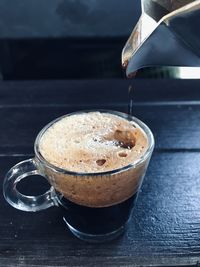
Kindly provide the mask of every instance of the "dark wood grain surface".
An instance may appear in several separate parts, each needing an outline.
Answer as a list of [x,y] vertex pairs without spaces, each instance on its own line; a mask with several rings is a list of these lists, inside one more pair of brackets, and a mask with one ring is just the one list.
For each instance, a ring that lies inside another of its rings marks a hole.
[[[128,231],[121,237],[114,241],[104,244],[95,245],[82,242],[75,238],[66,228],[58,208],[51,208],[45,211],[36,213],[28,213],[17,210],[8,205],[0,194],[0,266],[26,266],[30,267],[43,266],[161,266],[199,266],[200,258],[200,135],[200,81],[190,80],[160,80],[156,81],[138,80],[134,84],[134,115],[141,119],[149,125],[155,135],[156,143],[156,148],[142,186]],[[33,143],[38,131],[50,121],[58,116],[81,109],[102,108],[127,111],[128,101],[127,92],[130,81],[112,80],[114,81],[68,81],[8,82],[0,83],[0,118],[1,122],[0,141],[0,187],[2,192],[2,182],[7,171],[16,163],[22,160],[33,156]],[[48,186],[44,180],[38,177],[32,177],[30,181],[24,180],[21,186],[22,191],[26,193],[37,192],[44,192]]]

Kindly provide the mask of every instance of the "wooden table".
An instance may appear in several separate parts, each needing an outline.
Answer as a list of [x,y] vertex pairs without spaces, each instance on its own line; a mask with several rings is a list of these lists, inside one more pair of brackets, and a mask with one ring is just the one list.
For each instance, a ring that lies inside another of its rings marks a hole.
[[[26,267],[47,266],[166,266],[200,266],[200,104],[200,80],[137,80],[133,82],[134,90],[134,115],[144,121],[152,130],[155,136],[156,146],[151,162],[142,186],[130,225],[129,230],[121,237],[114,241],[104,244],[89,244],[78,240],[67,230],[58,208],[51,208],[45,211],[36,213],[28,213],[17,210],[8,205],[1,194],[0,209],[1,216],[0,225],[0,266]],[[33,157],[33,142],[40,129],[50,121],[59,116],[73,111],[91,108],[102,108],[127,111],[128,100],[127,93],[130,81],[117,80],[89,81],[42,81],[0,82],[0,119],[1,123],[0,140],[0,171],[1,191],[4,176],[12,165],[24,159]],[[20,189],[27,194],[44,192],[48,186],[42,178],[33,177],[28,180],[21,181]]]

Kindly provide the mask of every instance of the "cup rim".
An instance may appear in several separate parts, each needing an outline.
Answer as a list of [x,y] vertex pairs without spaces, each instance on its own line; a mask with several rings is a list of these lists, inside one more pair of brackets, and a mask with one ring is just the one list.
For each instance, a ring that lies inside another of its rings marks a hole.
[[[35,155],[38,160],[42,163],[46,165],[51,169],[59,173],[78,176],[93,176],[112,175],[129,170],[129,169],[133,169],[135,168],[142,163],[149,157],[150,157],[153,151],[155,144],[154,136],[153,135],[149,127],[143,122],[137,118],[126,113],[121,112],[113,110],[101,109],[89,109],[85,110],[82,110],[63,115],[55,119],[42,128],[42,129],[38,134],[35,141],[34,146]],[[50,127],[55,123],[64,118],[72,115],[85,113],[89,113],[92,112],[96,112],[112,114],[118,116],[127,120],[130,121],[136,122],[141,128],[145,133],[147,137],[149,146],[148,147],[148,148],[142,156],[136,161],[120,168],[108,171],[100,172],[92,172],[88,173],[84,172],[76,172],[61,168],[54,165],[46,160],[42,155],[39,150],[39,142],[42,136],[46,131],[49,127]]]

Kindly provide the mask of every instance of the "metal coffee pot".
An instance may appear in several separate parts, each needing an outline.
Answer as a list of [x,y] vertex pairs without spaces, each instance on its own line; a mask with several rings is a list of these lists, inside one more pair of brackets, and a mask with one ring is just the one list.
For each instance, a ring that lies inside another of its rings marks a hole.
[[184,66],[195,67],[200,66],[200,0],[141,0],[142,8],[142,13],[140,18],[128,40],[122,52],[122,64],[126,69],[126,75],[129,77],[133,77],[137,70],[146,67],[155,67],[168,66],[179,67]]

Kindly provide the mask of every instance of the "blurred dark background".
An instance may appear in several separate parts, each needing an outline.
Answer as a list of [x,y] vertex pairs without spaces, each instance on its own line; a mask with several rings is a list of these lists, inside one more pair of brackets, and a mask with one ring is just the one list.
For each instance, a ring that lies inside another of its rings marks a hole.
[[140,15],[140,0],[45,0],[0,0],[0,66],[1,78],[6,80],[15,79],[83,79],[123,78],[124,74],[121,68],[121,52],[125,43]]

